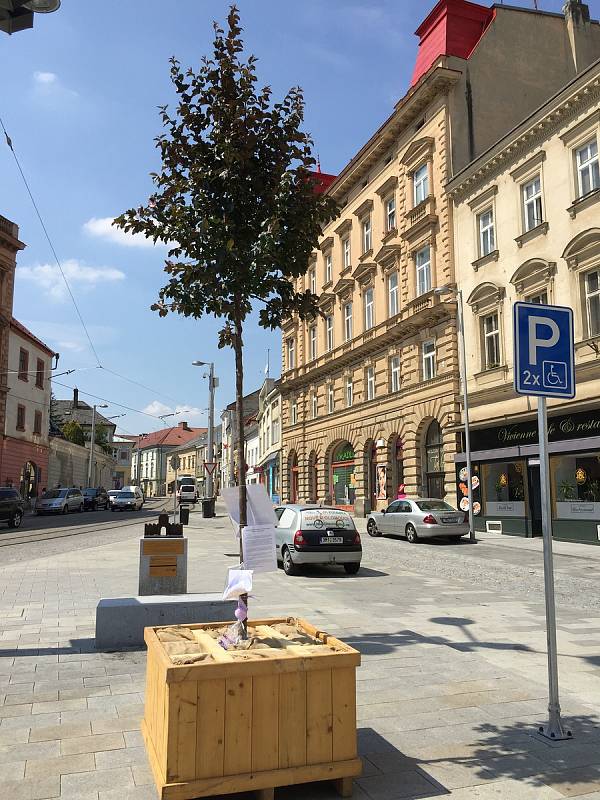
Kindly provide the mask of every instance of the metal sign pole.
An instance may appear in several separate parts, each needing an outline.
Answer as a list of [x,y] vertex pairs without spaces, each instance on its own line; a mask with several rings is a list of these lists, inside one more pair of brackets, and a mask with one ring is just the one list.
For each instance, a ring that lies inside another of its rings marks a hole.
[[545,600],[548,660],[549,694],[549,720],[547,726],[540,726],[539,732],[546,737],[554,740],[570,738],[572,734],[570,730],[566,730],[562,723],[559,696],[556,623],[554,586],[553,555],[548,440],[547,410],[546,397],[540,396],[538,400],[538,423],[542,522],[544,561]]

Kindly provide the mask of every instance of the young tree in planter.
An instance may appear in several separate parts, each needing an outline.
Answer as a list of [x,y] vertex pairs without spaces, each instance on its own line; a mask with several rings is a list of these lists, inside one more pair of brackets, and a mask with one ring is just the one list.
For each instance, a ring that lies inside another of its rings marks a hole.
[[263,328],[277,329],[285,319],[295,314],[301,319],[318,314],[317,296],[296,290],[296,279],[305,274],[310,253],[317,245],[322,227],[338,213],[334,199],[317,191],[311,138],[303,131],[304,101],[301,88],[292,88],[280,102],[273,102],[270,87],[257,87],[256,58],[250,55],[245,61],[238,8],[231,6],[226,33],[216,23],[213,55],[203,59],[199,71],[183,70],[176,58],[171,59],[171,79],[178,96],[178,107],[171,113],[166,106],[161,108],[165,132],[156,139],[162,162],[160,172],[152,174],[155,189],[147,205],[127,211],[114,222],[121,228],[170,245],[165,270],[171,277],[153,308],[165,317],[170,310],[194,319],[213,314],[224,321],[219,334],[219,348],[230,346],[235,352],[237,437],[239,445],[240,526],[246,525],[246,473],[243,451],[244,432],[243,379],[244,324],[253,307],[259,307],[259,323]]

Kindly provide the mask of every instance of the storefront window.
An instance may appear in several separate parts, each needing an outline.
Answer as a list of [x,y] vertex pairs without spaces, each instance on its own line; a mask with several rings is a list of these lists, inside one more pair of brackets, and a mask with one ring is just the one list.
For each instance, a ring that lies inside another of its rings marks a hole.
[[332,462],[332,492],[334,499],[334,505],[339,506],[353,506],[355,498],[355,487],[356,483],[355,466],[355,455],[353,446],[346,442],[338,446],[334,452]]
[[582,456],[572,455],[564,455],[552,457],[550,461],[550,466],[553,496],[553,506],[554,514],[557,519],[569,519],[600,520],[600,453]]
[[525,483],[526,469],[524,461],[513,461],[482,464],[484,515],[489,516],[509,516],[522,517],[526,516],[525,509]]

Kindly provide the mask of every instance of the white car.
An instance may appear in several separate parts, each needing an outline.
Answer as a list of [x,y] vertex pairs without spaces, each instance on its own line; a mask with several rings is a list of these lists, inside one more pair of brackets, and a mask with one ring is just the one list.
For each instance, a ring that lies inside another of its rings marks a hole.
[[182,484],[177,491],[177,498],[180,504],[183,503],[189,503],[196,504],[197,500],[197,490],[195,484]]
[[107,492],[108,496],[108,507],[112,509],[113,502],[114,500],[119,494],[122,490],[110,490]]
[[144,503],[144,496],[140,488],[136,486],[129,486],[122,489],[112,501],[111,506],[111,511],[124,510],[137,510],[141,509]]

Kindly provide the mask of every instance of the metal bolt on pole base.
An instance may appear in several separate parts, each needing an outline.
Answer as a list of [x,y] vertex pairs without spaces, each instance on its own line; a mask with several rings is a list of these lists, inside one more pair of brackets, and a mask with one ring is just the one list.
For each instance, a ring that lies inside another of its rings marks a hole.
[[573,738],[572,730],[564,728],[560,715],[560,708],[555,716],[550,709],[550,721],[545,725],[539,726],[538,731],[539,735],[553,741],[559,741]]

